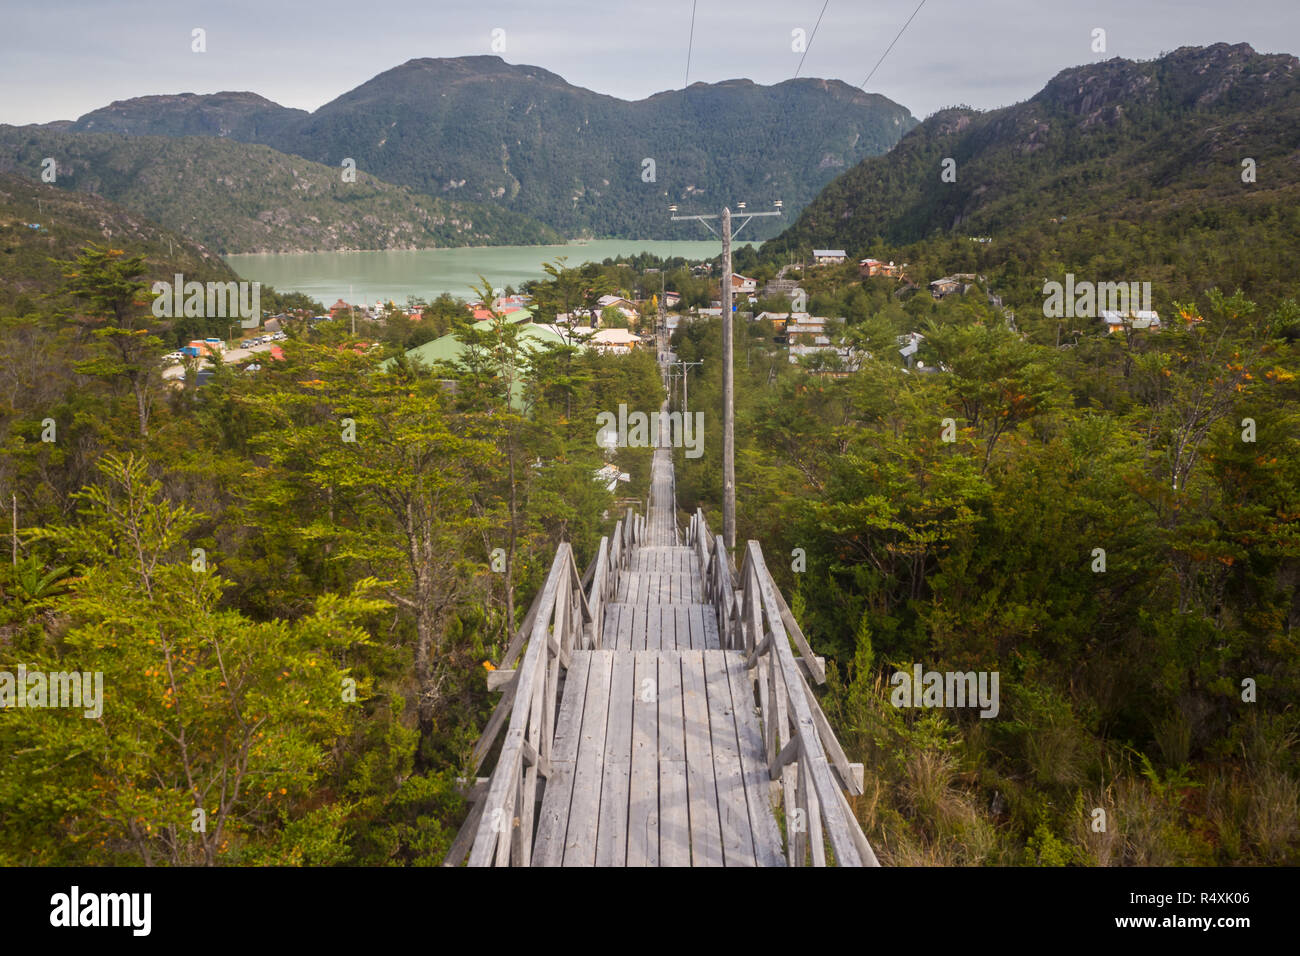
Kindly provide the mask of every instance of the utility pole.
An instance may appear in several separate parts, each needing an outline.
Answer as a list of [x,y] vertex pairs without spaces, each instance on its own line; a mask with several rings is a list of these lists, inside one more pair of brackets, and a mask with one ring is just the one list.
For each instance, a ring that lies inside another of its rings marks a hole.
[[[733,334],[731,244],[732,236],[730,207],[724,207],[721,214],[723,271],[722,282],[723,442],[723,525],[725,546],[734,552],[736,527],[735,506]],[[746,218],[736,230],[737,234],[753,217],[781,215],[782,202],[776,199],[773,211],[751,213],[746,211],[746,203],[738,203],[738,210]],[[677,216],[677,205],[671,205],[670,210],[674,221],[697,220],[713,231],[707,220],[720,217],[711,214],[707,215]]]
[[721,224],[723,268],[722,283],[722,347],[723,433],[723,467],[724,541],[728,550],[735,551],[735,484],[734,461],[734,384],[732,287],[731,248],[731,214],[729,208],[723,207]]
[[12,496],[13,517],[12,520],[12,564],[16,568],[18,553],[18,522],[16,492]]
[[694,362],[687,362],[680,360],[670,364],[670,368],[680,368],[680,372],[683,382],[683,413],[685,414],[688,410],[687,378],[689,369],[691,367],[703,365],[703,360],[698,360]]

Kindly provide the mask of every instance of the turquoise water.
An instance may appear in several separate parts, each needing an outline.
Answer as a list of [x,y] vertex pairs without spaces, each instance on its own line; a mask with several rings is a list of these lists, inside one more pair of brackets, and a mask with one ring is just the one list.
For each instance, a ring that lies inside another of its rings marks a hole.
[[542,264],[566,255],[569,267],[616,256],[646,252],[665,257],[682,256],[693,259],[710,258],[721,253],[720,241],[598,240],[565,245],[481,247],[427,250],[228,255],[226,260],[242,279],[270,284],[279,291],[300,291],[330,306],[338,298],[354,302],[392,301],[403,305],[409,295],[432,300],[444,291],[461,298],[477,298],[472,288],[483,274],[495,288],[517,287],[525,280],[545,277]]

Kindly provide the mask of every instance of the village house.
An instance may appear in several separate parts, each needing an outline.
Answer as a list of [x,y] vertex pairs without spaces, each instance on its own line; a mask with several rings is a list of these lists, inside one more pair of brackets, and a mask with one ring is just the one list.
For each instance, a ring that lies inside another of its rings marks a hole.
[[834,354],[839,360],[839,367],[834,370],[822,368],[818,370],[821,374],[833,377],[845,377],[860,370],[863,355],[849,346],[833,346],[829,344],[819,345],[791,345],[789,351],[790,364],[798,364],[800,359],[813,356]]
[[912,368],[915,361],[915,356],[924,337],[920,332],[913,332],[896,337],[896,341],[899,347],[899,353],[904,359],[907,368]]
[[861,357],[853,348],[843,345],[840,341],[844,319],[813,316],[802,313],[795,313],[785,326],[785,337],[788,344],[788,355],[790,364],[798,364],[801,359],[813,356],[833,354],[839,358],[838,369],[834,372],[824,369],[825,374],[846,375],[860,369]]
[[755,293],[757,289],[756,280],[737,273],[733,273],[731,279],[732,295],[746,295]]
[[628,354],[637,348],[642,342],[640,337],[626,329],[618,328],[595,329],[589,326],[562,326],[543,326],[554,330],[567,340],[576,343],[582,343],[600,353],[607,354]]
[[760,295],[765,298],[783,295],[790,298],[800,289],[796,280],[778,279],[769,280],[762,289]]
[[1107,328],[1107,334],[1126,328],[1130,328],[1134,330],[1146,330],[1159,331],[1161,327],[1159,315],[1155,310],[1139,310],[1123,313],[1117,310],[1102,310],[1101,317]]
[[792,324],[797,327],[813,324],[820,322],[824,325],[825,319],[813,319],[808,312],[777,312],[763,311],[753,317],[754,321],[770,320],[774,327],[774,336],[777,341],[784,341],[787,326]]
[[813,316],[806,313],[794,313],[786,323],[785,328],[786,338],[790,345],[811,345],[830,346],[827,328],[828,324],[838,323],[842,324],[844,320]]
[[836,265],[844,263],[847,259],[847,255],[845,251],[841,249],[814,249],[812,253],[814,264],[819,265]]
[[334,305],[331,306],[329,312],[331,319],[336,319],[342,314],[350,313],[353,307],[339,298]]
[[860,276],[865,277],[882,276],[892,278],[901,277],[906,264],[897,265],[892,261],[887,263],[871,258],[867,258],[859,261]]
[[602,309],[607,308],[612,306],[623,310],[629,312],[634,315],[636,314],[636,304],[630,300],[616,295],[603,295],[597,301],[598,308]]
[[493,308],[502,311],[506,311],[526,307],[532,302],[532,297],[527,295],[517,294],[515,295],[498,297],[493,303]]
[[966,293],[977,278],[976,274],[953,274],[930,282],[931,295],[935,300],[940,300],[951,294]]
[[792,346],[815,347],[829,347],[831,343],[831,336],[838,333],[836,327],[842,327],[845,321],[843,318],[831,318],[811,315],[805,312],[790,313],[785,321],[779,340],[783,340]]
[[635,303],[623,297],[615,295],[603,295],[597,301],[597,314],[603,313],[607,308],[615,308],[630,322],[634,322],[640,317]]
[[616,328],[606,328],[595,331],[590,340],[590,345],[598,352],[608,354],[628,354],[641,344],[640,337],[626,329]]

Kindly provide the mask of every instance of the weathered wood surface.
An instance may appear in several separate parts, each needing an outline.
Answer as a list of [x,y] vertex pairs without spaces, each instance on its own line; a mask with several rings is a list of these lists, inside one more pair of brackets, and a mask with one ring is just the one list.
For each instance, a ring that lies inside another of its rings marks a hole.
[[[538,599],[506,656],[513,669],[491,680],[506,694],[492,721],[498,730],[511,720],[503,753],[524,755],[475,784],[473,863],[531,862],[533,866],[785,866],[788,862],[824,864],[823,837],[835,846],[837,862],[875,864],[874,855],[858,829],[838,785],[861,793],[861,767],[847,762],[803,675],[822,680],[823,672],[751,543],[743,571],[717,552],[701,512],[690,518],[688,537],[678,533],[671,454],[662,443],[653,460],[648,513],[643,519],[629,508],[583,578],[564,578]],[[778,795],[809,824],[786,845],[772,803]],[[503,808],[511,839],[485,840],[484,806]],[[530,715],[514,715],[508,700],[520,692],[520,679],[547,691],[530,699]],[[535,721],[554,729],[542,747],[522,738]],[[572,622],[550,634],[538,611],[556,606],[555,622],[567,615]],[[530,795],[540,787],[534,828]],[[550,698],[562,673],[562,698],[556,703]],[[466,854],[466,840],[458,837],[457,853]],[[794,659],[789,639],[802,655]]]

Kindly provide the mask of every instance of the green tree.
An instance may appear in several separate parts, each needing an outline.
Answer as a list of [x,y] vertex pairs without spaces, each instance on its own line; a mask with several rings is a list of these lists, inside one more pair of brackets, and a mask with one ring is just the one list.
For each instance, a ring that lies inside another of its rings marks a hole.
[[161,339],[150,334],[143,316],[143,308],[152,298],[147,283],[140,278],[144,273],[144,256],[140,254],[127,257],[122,250],[91,244],[66,270],[64,291],[90,305],[90,333],[103,346],[100,355],[78,366],[78,371],[108,380],[125,380],[134,395],[140,436],[147,436],[152,402],[152,380],[158,364],[157,355],[163,344]]
[[7,832],[20,835],[5,853],[9,862],[199,864],[253,860],[293,862],[295,849],[272,835],[311,816],[301,808],[331,757],[332,747],[360,711],[344,691],[348,655],[368,639],[357,623],[385,605],[365,595],[366,583],[348,596],[326,595],[298,622],[254,622],[220,606],[226,581],[192,555],[188,542],[199,514],[165,501],[141,458],[106,456],[99,465],[105,483],[79,493],[81,522],[31,532],[78,569],[66,592],[49,600],[62,632],[27,668],[102,674],[102,714],[87,719],[81,711],[36,710],[0,723],[7,758],[0,767],[0,800]]

